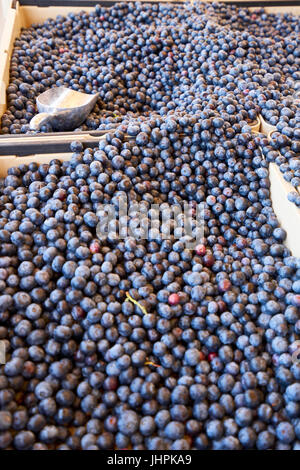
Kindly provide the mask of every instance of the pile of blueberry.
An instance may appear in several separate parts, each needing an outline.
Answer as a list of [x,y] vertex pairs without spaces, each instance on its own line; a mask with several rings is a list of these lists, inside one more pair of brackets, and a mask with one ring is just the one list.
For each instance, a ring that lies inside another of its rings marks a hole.
[[[80,143],[73,142],[71,160],[63,163],[54,158],[49,164],[24,164],[10,169],[6,178],[0,182],[0,339],[6,345],[7,363],[0,367],[0,449],[132,449],[137,450],[232,449],[300,449],[300,365],[299,356],[300,260],[292,256],[284,244],[286,233],[279,226],[271,205],[267,161],[261,154],[260,139],[254,138],[246,121],[231,125],[211,109],[192,116],[187,114],[130,121],[107,134],[96,149],[83,149]],[[184,236],[177,238],[172,231],[168,239],[150,231],[147,239],[139,239],[138,235],[121,239],[110,233],[100,240],[97,233],[99,211],[104,203],[116,204],[119,196],[126,196],[129,202],[138,202],[149,216],[154,204],[185,205],[204,204],[204,234],[194,249],[186,249]]]
[[[299,117],[293,96],[300,83],[299,17],[290,15],[269,14],[260,9],[254,12],[247,9],[218,3],[208,4],[196,2],[192,4],[148,4],[136,2],[132,3],[118,3],[109,8],[97,6],[92,13],[71,13],[66,17],[59,16],[23,30],[15,43],[10,66],[10,83],[7,90],[8,108],[2,119],[2,133],[21,134],[29,131],[29,122],[36,112],[35,99],[41,93],[54,86],[64,86],[87,93],[101,93],[97,105],[81,128],[82,130],[110,128],[128,115],[137,116],[155,112],[165,116],[179,110],[191,113],[206,109],[214,109],[227,115],[228,120],[238,122],[242,119],[255,120],[259,111],[272,124],[286,130],[286,135],[290,137],[299,125]],[[51,131],[50,126],[44,126],[42,131]]]
[[[8,169],[8,176],[0,181],[0,346],[6,350],[6,363],[0,366],[0,449],[73,450],[124,449],[144,450],[235,449],[300,450],[300,259],[294,258],[284,244],[286,236],[272,209],[268,164],[276,161],[288,181],[299,187],[299,111],[291,99],[299,77],[299,20],[291,15],[274,15],[218,4],[169,5],[120,3],[110,8],[97,7],[93,13],[70,14],[24,30],[16,42],[11,64],[11,82],[8,88],[8,109],[2,120],[2,133],[25,133],[35,112],[35,96],[51,87],[63,85],[89,93],[100,92],[99,102],[81,129],[108,129],[107,135],[93,151],[74,141],[70,161],[53,160],[48,164],[31,163]],[[130,222],[133,234],[123,240],[110,231],[105,238],[98,235],[102,204],[113,204],[118,214],[118,197],[126,197],[129,203],[138,203],[150,218],[155,204],[182,207],[188,203],[192,215],[198,205],[203,208],[204,232],[194,249],[186,248],[186,238],[172,231],[167,239],[153,230],[143,239],[134,213]],[[262,134],[253,135],[249,124],[260,113],[278,128],[269,142]],[[299,198],[297,191],[291,197],[297,205]]]
[[[232,124],[242,120],[255,121],[259,113],[272,125],[277,126],[278,132],[274,146],[282,154],[277,159],[284,178],[296,188],[288,197],[300,208],[300,196],[298,190],[300,179],[299,157],[299,103],[294,96],[300,88],[300,49],[299,42],[300,22],[297,16],[266,13],[263,9],[255,11],[219,3],[169,4],[119,3],[110,8],[97,6],[91,13],[71,13],[66,17],[59,16],[24,30],[15,42],[10,68],[10,83],[7,89],[7,112],[2,116],[0,134],[30,133],[29,122],[37,112],[35,102],[37,96],[51,87],[63,86],[91,94],[99,92],[99,99],[94,109],[79,130],[112,129],[129,118],[172,115],[180,112],[194,114],[204,110],[214,110]],[[44,125],[41,132],[52,132],[51,125]]]

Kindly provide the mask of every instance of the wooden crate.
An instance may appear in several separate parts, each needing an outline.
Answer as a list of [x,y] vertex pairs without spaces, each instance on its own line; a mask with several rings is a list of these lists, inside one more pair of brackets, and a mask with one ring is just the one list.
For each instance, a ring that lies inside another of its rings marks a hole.
[[300,257],[300,209],[293,203],[289,201],[287,197],[289,192],[296,190],[289,182],[285,181],[277,165],[273,163],[270,163],[269,168],[269,174],[271,186],[271,194],[272,206],[282,228],[284,228],[287,233],[286,245],[291,251],[294,256]]
[[[12,53],[15,40],[20,34],[22,28],[27,28],[36,23],[41,23],[50,18],[55,18],[59,15],[65,16],[72,12],[78,12],[83,11],[90,12],[94,10],[94,6],[51,6],[45,7],[21,5],[15,0],[0,0],[0,24],[2,35],[0,33],[0,119],[6,110],[6,90],[9,84],[9,76],[10,58]],[[110,5],[113,0],[102,0],[98,3]],[[168,0],[159,0],[159,3],[168,3]],[[184,3],[186,0],[174,0],[178,3]],[[152,3],[158,0],[150,0]],[[133,0],[122,0],[128,2]],[[97,3],[95,0],[95,6]]]
[[[40,23],[49,18],[54,18],[58,15],[66,15],[71,12],[78,12],[83,10],[88,12],[92,11],[95,7],[71,6],[51,6],[47,7],[31,6],[20,6],[19,2],[15,0],[0,0],[0,17],[3,23],[2,35],[0,37],[0,119],[6,109],[6,89],[9,83],[9,65],[15,39],[18,37],[22,28],[28,28],[31,24]],[[266,11],[273,12],[289,12],[300,15],[300,6],[292,6],[286,5],[283,7],[274,6],[266,7]],[[241,5],[250,3],[249,0],[238,0]],[[111,4],[111,0],[101,0],[101,4]],[[158,2],[167,4],[168,0],[149,0]],[[177,3],[186,2],[186,0],[176,0]],[[233,0],[223,0],[223,3],[230,2]],[[203,0],[209,3],[213,0]],[[269,0],[271,4],[274,1]]]
[[11,10],[11,5],[12,1],[10,0],[0,0],[0,42],[1,44],[2,35],[4,30],[5,22],[9,21],[9,10]]

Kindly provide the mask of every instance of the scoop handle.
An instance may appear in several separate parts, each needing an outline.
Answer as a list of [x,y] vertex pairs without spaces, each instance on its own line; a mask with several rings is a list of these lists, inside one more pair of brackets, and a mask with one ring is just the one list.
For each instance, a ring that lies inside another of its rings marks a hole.
[[39,113],[32,118],[30,122],[30,129],[32,130],[39,131],[41,127],[49,122],[53,116],[52,114],[46,113]]

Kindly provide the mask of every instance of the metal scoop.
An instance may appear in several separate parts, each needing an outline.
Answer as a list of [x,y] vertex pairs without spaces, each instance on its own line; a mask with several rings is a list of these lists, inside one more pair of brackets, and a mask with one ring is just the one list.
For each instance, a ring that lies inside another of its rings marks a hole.
[[37,97],[36,102],[39,113],[30,120],[30,129],[38,131],[44,125],[49,123],[54,130],[59,131],[72,131],[83,123],[95,105],[99,96],[99,93],[91,95],[72,90],[64,87],[56,87],[48,90]]

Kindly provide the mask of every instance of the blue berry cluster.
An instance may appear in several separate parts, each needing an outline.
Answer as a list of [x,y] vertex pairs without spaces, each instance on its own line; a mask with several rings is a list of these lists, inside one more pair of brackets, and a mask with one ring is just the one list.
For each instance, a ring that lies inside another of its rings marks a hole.
[[[98,103],[81,129],[106,129],[121,121],[127,115],[135,116],[156,113],[165,116],[179,110],[193,114],[205,109],[213,109],[223,114],[232,123],[242,119],[255,120],[260,111],[269,123],[286,129],[284,135],[291,137],[295,128],[299,127],[299,118],[293,96],[299,87],[300,77],[299,19],[291,15],[270,14],[260,10],[253,12],[247,9],[218,3],[208,4],[196,2],[192,5],[178,4],[148,4],[136,3],[119,3],[110,8],[97,6],[92,13],[71,13],[66,17],[61,16],[23,30],[15,43],[10,66],[10,83],[7,90],[8,108],[2,119],[2,133],[21,134],[29,131],[28,123],[35,113],[35,98],[41,93],[54,86],[63,86],[88,93],[100,93]],[[52,130],[45,126],[42,131]]]
[[[87,450],[110,449],[158,450],[221,449],[282,449],[300,449],[300,363],[298,359],[300,332],[300,260],[292,256],[284,244],[286,233],[280,228],[271,204],[267,161],[261,156],[260,143],[250,132],[247,121],[232,124],[209,109],[192,116],[187,114],[131,120],[108,133],[97,149],[84,149],[78,141],[72,144],[73,155],[68,163],[54,159],[48,164],[24,164],[10,169],[6,178],[0,182],[0,340],[6,344],[7,363],[0,367],[0,449],[44,449]],[[102,203],[115,204],[119,195],[141,204],[148,215],[153,204],[205,204],[204,236],[194,250],[185,248],[184,238],[150,236],[146,239],[130,237],[123,240],[110,235],[101,241],[96,236],[97,212]],[[127,301],[128,295],[139,304]]]
[[[253,11],[219,3],[207,4],[196,2],[192,5],[135,3],[119,3],[110,8],[97,6],[91,14],[83,12],[53,19],[24,30],[16,41],[11,60],[9,85],[7,89],[8,108],[1,120],[1,134],[29,133],[29,122],[36,112],[35,99],[41,93],[55,86],[63,86],[87,93],[99,93],[99,99],[94,109],[79,130],[114,129],[119,123],[142,116],[170,116],[177,112],[192,114],[205,110],[214,110],[231,125],[242,120],[255,121],[260,113],[269,124],[278,128],[271,142],[273,153],[266,142],[263,151],[268,154],[268,160],[278,162],[285,179],[297,189],[300,182],[299,155],[299,103],[300,75],[299,18],[291,15],[270,14],[262,10]],[[288,198],[300,207],[298,190]],[[47,125],[40,130],[51,132],[51,126]]]
[[285,180],[292,185],[295,189],[288,194],[288,200],[296,204],[296,206],[300,207],[300,194],[299,190],[300,186],[300,126],[292,130],[288,127],[282,127],[282,133],[276,131],[271,133],[270,138],[268,139],[261,135],[257,137],[261,144],[261,150],[267,162],[272,162],[277,164]]
[[[93,151],[74,141],[71,160],[63,163],[54,158],[49,164],[25,164],[9,169],[7,177],[0,181],[0,339],[6,347],[6,365],[0,365],[0,449],[69,450],[125,449],[176,450],[300,449],[300,260],[292,256],[284,244],[286,236],[272,209],[268,164],[276,161],[288,182],[299,187],[299,114],[292,97],[299,80],[299,19],[290,15],[282,16],[217,4],[170,5],[121,3],[109,8],[97,7],[93,13],[72,14],[23,30],[15,45],[11,63],[8,108],[2,120],[2,133],[27,133],[36,96],[50,87],[63,85],[89,93],[100,92],[100,100],[81,129],[108,129],[108,134]],[[103,203],[117,206],[118,196],[126,196],[129,202],[139,202],[150,217],[153,204],[204,206],[204,235],[195,249],[186,249],[184,237],[178,239],[172,231],[168,239],[151,232],[145,240],[138,233],[123,240],[111,234],[105,239],[97,237],[98,211]],[[261,135],[252,135],[249,124],[260,114],[277,128],[270,141]],[[289,197],[298,205],[297,190]]]

